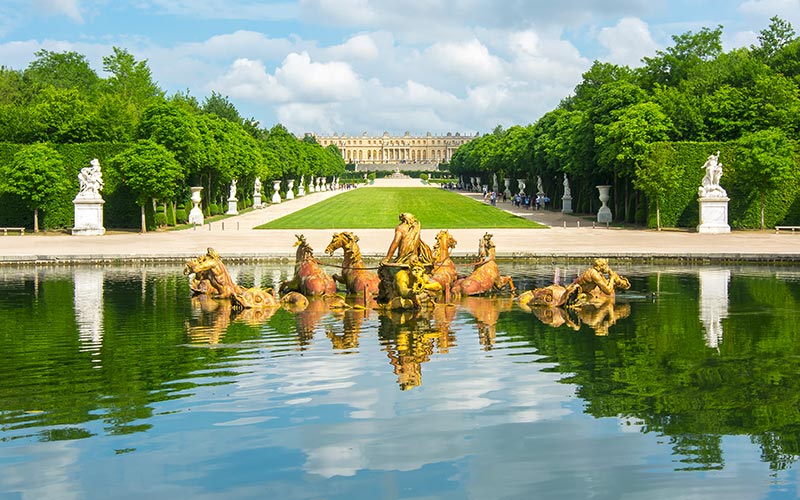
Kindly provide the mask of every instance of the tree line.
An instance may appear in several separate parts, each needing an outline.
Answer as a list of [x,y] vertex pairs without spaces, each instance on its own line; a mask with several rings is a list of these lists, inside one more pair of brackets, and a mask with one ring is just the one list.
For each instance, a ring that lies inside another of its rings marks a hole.
[[[238,179],[241,200],[251,200],[254,179],[281,180],[340,175],[346,167],[336,146],[320,147],[313,138],[298,139],[279,123],[268,129],[252,118],[243,118],[227,97],[215,92],[201,101],[186,91],[167,96],[154,80],[146,60],[138,61],[127,50],[115,47],[112,54],[103,58],[103,70],[109,76],[101,77],[90,66],[85,56],[75,52],[38,51],[28,67],[22,71],[0,66],[0,143],[5,143],[0,159],[0,204],[6,207],[25,206],[33,212],[34,229],[38,231],[38,210],[65,213],[64,203],[76,194],[77,184],[74,174],[94,157],[101,159],[104,176],[110,177],[107,188],[120,187],[144,209],[157,201],[174,206],[189,199],[189,186],[203,186],[205,212],[218,203],[223,205],[232,179]],[[65,158],[62,152],[66,145],[86,145],[82,153]],[[50,217],[48,227],[68,227],[71,222],[63,217]],[[114,151],[113,156],[101,157],[103,151]],[[11,213],[0,219],[17,216]]]
[[[570,180],[576,210],[591,213],[598,208],[596,185],[613,185],[611,206],[616,220],[661,226],[661,209],[667,204],[670,224],[688,223],[687,213],[696,212],[696,196],[676,191],[698,189],[705,159],[696,153],[703,148],[706,156],[721,148],[725,172],[722,185],[745,200],[732,215],[732,222],[738,227],[757,227],[789,221],[800,225],[797,136],[800,131],[800,41],[790,23],[773,16],[768,27],[760,32],[757,44],[723,53],[721,40],[723,26],[672,36],[673,45],[642,60],[642,66],[637,68],[596,61],[569,96],[531,125],[497,129],[459,148],[449,166],[455,175],[527,179],[529,184],[540,176],[548,195],[555,200],[561,199],[563,175]],[[675,154],[653,154],[666,143]],[[780,203],[769,203],[779,197]]]

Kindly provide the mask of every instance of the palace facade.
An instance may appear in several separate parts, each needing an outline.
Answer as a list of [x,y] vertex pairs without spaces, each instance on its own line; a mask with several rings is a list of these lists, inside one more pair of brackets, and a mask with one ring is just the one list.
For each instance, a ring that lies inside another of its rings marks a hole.
[[362,136],[349,136],[345,134],[339,135],[335,133],[331,136],[320,136],[314,133],[311,134],[321,146],[326,147],[331,144],[336,145],[341,152],[343,160],[347,163],[370,165],[381,164],[431,164],[448,163],[457,148],[478,136],[447,133],[442,136],[434,136],[429,132],[424,136],[412,136],[408,131],[402,136],[390,136],[388,132],[384,132],[382,136],[369,136],[365,131]]

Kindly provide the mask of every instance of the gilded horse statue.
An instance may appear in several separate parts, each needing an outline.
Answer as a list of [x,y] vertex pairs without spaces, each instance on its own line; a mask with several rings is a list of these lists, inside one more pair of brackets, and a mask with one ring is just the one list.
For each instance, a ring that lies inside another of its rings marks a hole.
[[433,248],[433,267],[431,279],[441,284],[444,289],[448,289],[458,278],[456,267],[450,257],[450,251],[456,246],[457,242],[453,236],[446,230],[440,230],[436,237],[436,242]]
[[333,274],[334,280],[345,285],[348,294],[362,294],[366,292],[371,296],[378,292],[380,280],[378,274],[367,269],[363,261],[359,247],[357,243],[358,237],[351,232],[333,233],[331,241],[325,249],[325,254],[332,255],[339,248],[343,249],[344,255],[341,275]]
[[327,275],[320,265],[320,263],[313,255],[313,250],[308,244],[304,235],[296,235],[297,240],[294,245],[297,247],[294,274],[292,279],[281,283],[279,287],[280,294],[292,291],[298,292],[303,295],[311,297],[336,294],[336,283],[333,278]]
[[230,299],[235,310],[254,308],[275,307],[280,305],[270,289],[251,288],[247,289],[235,283],[229,273],[220,256],[213,248],[209,247],[206,254],[191,260],[186,263],[184,270],[184,275],[195,275],[189,284],[193,294],[202,293],[210,294],[213,298]]
[[478,261],[473,264],[474,268],[473,272],[465,278],[459,279],[453,284],[452,290],[453,296],[459,296],[464,295],[468,296],[477,295],[488,292],[502,290],[507,284],[512,295],[515,293],[516,289],[510,276],[501,276],[497,265],[495,261],[495,246],[491,240],[492,235],[486,232],[479,245],[479,256]]

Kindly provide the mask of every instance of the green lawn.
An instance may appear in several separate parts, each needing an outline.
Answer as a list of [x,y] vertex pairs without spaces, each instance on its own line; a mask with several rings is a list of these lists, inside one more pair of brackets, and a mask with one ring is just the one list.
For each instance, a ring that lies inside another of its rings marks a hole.
[[258,227],[258,229],[337,229],[392,228],[397,225],[399,213],[409,212],[415,215],[424,229],[503,228],[541,228],[546,227],[459,194],[441,189],[429,188],[358,188],[341,194],[307,208]]

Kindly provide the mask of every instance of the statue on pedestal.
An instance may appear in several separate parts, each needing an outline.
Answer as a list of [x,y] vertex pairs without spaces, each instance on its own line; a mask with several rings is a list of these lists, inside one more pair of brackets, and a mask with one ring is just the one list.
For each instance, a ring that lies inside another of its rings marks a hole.
[[100,165],[98,159],[92,159],[89,167],[83,167],[79,172],[78,177],[80,184],[80,190],[77,197],[84,198],[100,198],[100,191],[104,186]]
[[98,159],[92,159],[89,166],[82,168],[77,176],[80,184],[78,195],[73,199],[74,211],[74,226],[72,230],[72,235],[102,235],[106,233],[103,224],[103,206],[105,202],[100,193],[104,186],[100,165]]
[[727,197],[726,191],[721,187],[719,183],[723,173],[722,165],[719,161],[719,150],[716,153],[709,156],[703,167],[706,171],[701,183],[702,184],[698,189],[698,196],[702,198]]
[[232,199],[236,199],[237,181],[238,180],[234,179],[231,182],[229,191],[229,195],[228,199],[230,200]]

